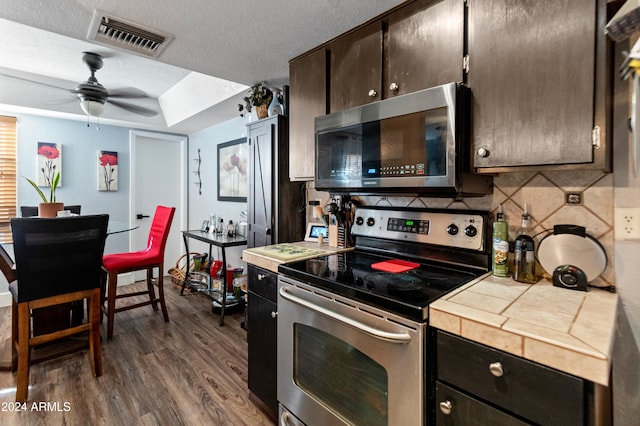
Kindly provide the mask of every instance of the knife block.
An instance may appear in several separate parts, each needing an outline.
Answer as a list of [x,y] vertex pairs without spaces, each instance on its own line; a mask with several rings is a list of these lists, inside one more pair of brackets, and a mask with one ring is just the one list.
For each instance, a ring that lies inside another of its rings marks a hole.
[[328,231],[328,244],[330,247],[343,248],[345,247],[345,230],[344,226],[339,225],[337,223],[333,224],[329,224]]

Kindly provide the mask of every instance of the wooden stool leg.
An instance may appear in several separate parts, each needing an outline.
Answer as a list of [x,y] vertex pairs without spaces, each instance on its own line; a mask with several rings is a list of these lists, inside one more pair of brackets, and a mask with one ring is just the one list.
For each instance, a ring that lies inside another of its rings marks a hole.
[[158,286],[159,295],[161,307],[164,319],[165,322],[169,322],[169,318],[167,309],[164,296],[163,275],[162,270],[163,272],[163,265],[161,264],[159,269]]
[[11,366],[11,370],[15,372],[18,367],[18,351],[17,346],[19,337],[18,332],[19,321],[18,316],[18,304],[12,296],[12,330],[11,347],[12,351]]
[[18,366],[16,392],[16,402],[26,402],[28,394],[29,371],[30,363],[30,352],[29,341],[30,329],[29,306],[28,302],[18,303]]
[[154,311],[158,310],[157,298],[156,300],[153,282],[153,267],[151,267],[147,269],[147,286],[152,307]]
[[89,338],[90,350],[90,355],[93,368],[94,376],[98,377],[102,375],[102,360],[101,353],[100,330],[100,316],[101,293],[100,289],[94,289],[88,303],[89,310],[88,319],[90,323],[90,334]]
[[113,335],[114,325],[115,309],[115,305],[117,293],[117,273],[111,271],[108,275],[108,286],[107,290],[108,294],[107,301],[107,330],[108,328],[107,338],[111,339]]

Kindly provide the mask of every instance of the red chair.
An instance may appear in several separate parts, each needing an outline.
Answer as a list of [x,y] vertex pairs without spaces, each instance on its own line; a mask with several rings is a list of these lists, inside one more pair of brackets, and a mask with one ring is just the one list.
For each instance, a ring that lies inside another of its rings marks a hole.
[[[103,279],[103,295],[102,310],[107,315],[108,325],[107,338],[112,339],[115,313],[124,311],[151,304],[154,310],[158,310],[158,301],[160,303],[165,322],[169,322],[169,319],[164,297],[163,283],[164,267],[164,253],[175,209],[170,207],[158,206],[155,213],[149,234],[147,248],[134,252],[103,255],[103,269],[108,276],[108,280]],[[147,290],[117,294],[117,275],[124,273],[132,272],[139,270],[147,270]],[[116,299],[132,297],[148,294],[149,300],[116,308]],[[157,283],[160,297],[155,296],[153,280],[153,268],[159,268]],[[106,292],[106,308],[104,305]]]

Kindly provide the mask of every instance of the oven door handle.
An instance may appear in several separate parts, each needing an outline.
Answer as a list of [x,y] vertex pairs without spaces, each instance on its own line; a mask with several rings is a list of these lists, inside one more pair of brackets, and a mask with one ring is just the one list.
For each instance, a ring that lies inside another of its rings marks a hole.
[[287,291],[286,287],[281,287],[279,294],[285,299],[336,320],[379,339],[394,343],[405,344],[411,342],[411,336],[407,333],[397,333],[387,332],[368,325],[356,320],[324,308],[313,303],[293,295]]

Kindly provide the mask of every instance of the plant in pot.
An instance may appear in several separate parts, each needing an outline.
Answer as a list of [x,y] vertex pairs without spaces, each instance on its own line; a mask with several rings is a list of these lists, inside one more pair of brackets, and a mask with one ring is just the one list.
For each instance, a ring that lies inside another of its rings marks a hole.
[[244,104],[237,105],[242,116],[244,111],[250,113],[255,106],[257,118],[260,119],[267,117],[268,113],[268,106],[273,96],[272,91],[268,88],[264,82],[253,85],[248,91],[249,95],[244,97]]
[[25,178],[33,187],[37,192],[42,200],[38,207],[38,215],[41,217],[56,217],[58,211],[62,211],[64,208],[64,203],[56,201],[56,190],[60,180],[60,173],[59,171],[55,173],[51,182],[49,200],[35,182],[29,178]]

